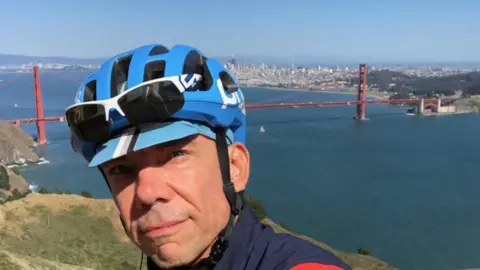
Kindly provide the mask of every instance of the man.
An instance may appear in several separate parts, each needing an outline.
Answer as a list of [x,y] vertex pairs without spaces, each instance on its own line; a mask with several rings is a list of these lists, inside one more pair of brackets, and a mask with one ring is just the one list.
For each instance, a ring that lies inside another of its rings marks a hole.
[[72,147],[89,161],[89,166],[99,168],[107,183],[121,215],[121,221],[129,237],[147,256],[148,269],[325,269],[334,270],[351,268],[329,252],[298,238],[285,234],[275,234],[271,227],[262,224],[245,202],[243,194],[249,178],[250,162],[249,152],[245,145],[246,112],[243,94],[232,76],[218,61],[207,58],[196,49],[186,46],[175,46],[170,50],[161,45],[146,45],[113,57],[102,65],[99,71],[87,77],[77,92],[75,103],[67,109],[66,116],[71,132]]

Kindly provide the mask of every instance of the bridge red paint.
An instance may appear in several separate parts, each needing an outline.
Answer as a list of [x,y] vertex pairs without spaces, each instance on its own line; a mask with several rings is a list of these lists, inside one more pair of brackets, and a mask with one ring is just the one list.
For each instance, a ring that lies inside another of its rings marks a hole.
[[366,114],[365,116],[366,106],[366,102],[365,104],[366,99],[367,77],[367,68],[366,64],[360,64],[359,66],[358,81],[357,100],[361,103],[357,104],[357,114],[356,119],[359,120],[366,120]]
[[[33,70],[34,70],[34,82],[36,110],[37,119],[44,119],[44,115],[42,97],[41,93],[40,78],[39,70],[38,66],[35,66]],[[45,128],[45,121],[36,121],[38,133],[38,140],[39,144],[44,144],[47,142]]]
[[[310,107],[335,106],[355,105],[370,104],[413,104],[420,103],[422,99],[395,99],[391,100],[387,99],[385,100],[375,100],[357,101],[359,100],[351,101],[338,101],[316,102],[310,102],[288,103],[282,103],[260,104],[254,104],[246,105],[246,108],[251,109],[279,108],[287,108]],[[424,99],[424,103],[430,102],[435,103],[439,99]],[[456,100],[454,99],[441,99],[443,101]]]
[[[409,104],[411,105],[420,103],[423,99],[404,99],[392,100],[388,99],[372,100],[366,100],[366,84],[367,73],[366,64],[360,64],[358,74],[359,78],[358,85],[358,91],[357,100],[349,101],[337,101],[315,102],[278,103],[252,104],[246,104],[246,109],[260,109],[283,108],[297,108],[312,107],[335,106],[340,106],[357,105],[357,114],[355,118],[358,120],[365,120],[366,116],[365,112],[366,108],[366,104]],[[63,116],[51,117],[44,117],[39,74],[39,70],[36,65],[33,70],[34,72],[35,84],[36,109],[37,117],[35,118],[31,118],[11,120],[7,120],[9,123],[17,125],[23,124],[36,123],[37,124],[39,143],[45,143],[46,141],[45,122],[65,122],[65,118]],[[432,105],[437,106],[438,99],[424,99],[424,104],[429,106],[431,108]],[[446,98],[441,100],[443,104],[449,104],[456,100],[455,98]]]
[[433,102],[431,103],[426,103],[431,101],[425,101],[424,108],[427,110],[431,110],[433,112],[438,112],[438,108],[437,104]]
[[[421,99],[399,99],[395,100],[373,100],[359,101],[355,100],[351,101],[337,101],[315,102],[307,102],[285,103],[277,103],[255,104],[247,104],[246,107],[248,109],[259,109],[282,108],[291,108],[312,107],[335,106],[343,106],[365,104],[416,104],[421,102]],[[7,121],[13,124],[25,124],[39,122],[64,122],[65,120],[63,116],[59,116],[57,117],[47,117],[39,119],[35,118],[31,118],[14,120],[9,120]],[[430,106],[436,106],[437,99],[424,99],[425,107]],[[447,101],[454,100],[456,99],[442,99],[442,101]]]
[[21,124],[25,124],[41,122],[63,122],[65,121],[64,117],[47,117],[43,118],[31,118],[12,120],[7,120],[9,123],[17,125]]

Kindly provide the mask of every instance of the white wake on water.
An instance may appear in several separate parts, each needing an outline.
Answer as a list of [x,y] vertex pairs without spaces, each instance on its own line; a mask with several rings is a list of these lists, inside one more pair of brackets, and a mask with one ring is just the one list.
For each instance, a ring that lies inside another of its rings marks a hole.
[[36,185],[36,184],[32,182],[33,183],[29,184],[29,189],[30,189],[32,193],[37,193],[38,191],[38,185]]
[[38,160],[40,161],[37,163],[35,163],[39,165],[44,164],[48,164],[51,162],[49,160],[45,159],[42,157]]
[[[37,193],[39,189],[38,185],[33,182],[32,182],[28,184],[28,186],[29,190],[33,193]],[[38,162],[33,165],[37,165],[48,164],[50,163],[50,161],[42,157],[40,157]],[[24,164],[20,164],[10,165],[6,166],[9,168],[18,167],[26,167],[31,165],[33,164],[29,164],[25,163]]]

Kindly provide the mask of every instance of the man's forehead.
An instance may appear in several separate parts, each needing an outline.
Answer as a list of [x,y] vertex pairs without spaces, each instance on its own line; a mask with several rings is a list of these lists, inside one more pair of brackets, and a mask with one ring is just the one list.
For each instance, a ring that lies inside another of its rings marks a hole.
[[159,150],[161,150],[165,148],[175,147],[179,147],[188,145],[190,146],[194,146],[198,145],[198,137],[200,137],[199,133],[194,135],[191,135],[180,139],[174,140],[159,144],[152,146]]
[[135,158],[135,157],[143,155],[149,152],[159,152],[168,150],[172,148],[179,148],[187,146],[192,147],[196,147],[199,143],[197,139],[200,136],[197,134],[189,136],[183,138],[162,143],[150,146],[146,148],[133,152],[131,152],[125,155],[112,160],[104,164],[112,162],[125,161],[131,158]]

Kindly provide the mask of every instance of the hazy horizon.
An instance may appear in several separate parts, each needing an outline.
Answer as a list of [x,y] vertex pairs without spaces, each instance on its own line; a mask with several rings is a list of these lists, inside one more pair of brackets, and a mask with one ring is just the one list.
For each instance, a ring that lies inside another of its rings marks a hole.
[[[470,67],[480,67],[480,60],[462,61],[451,61],[433,60],[429,61],[415,60],[396,61],[392,60],[363,62],[346,59],[339,57],[329,57],[301,55],[290,57],[261,54],[239,54],[234,56],[239,63],[246,63],[257,64],[261,63],[279,65],[284,66],[294,64],[298,66],[307,66],[323,65],[332,66],[336,65],[341,66],[355,66],[361,63],[366,63],[372,65],[434,65],[443,66],[447,65],[458,66],[464,65]],[[112,56],[92,58],[50,55],[52,56],[44,56],[21,54],[5,54],[0,51],[0,65],[24,64],[34,61],[49,63],[74,64],[84,65],[88,64],[99,65]],[[207,57],[215,58],[223,62],[228,61],[233,56],[216,55]],[[5,59],[15,59],[12,61],[5,61]]]
[[263,1],[247,0],[240,2],[227,2],[216,0],[201,3],[189,2],[147,0],[140,2],[104,0],[68,1],[41,1],[17,0],[0,2],[0,25],[9,26],[2,29],[2,36],[7,38],[0,43],[0,53],[39,56],[51,56],[75,58],[105,58],[144,44],[159,43],[170,47],[174,44],[186,44],[198,48],[208,56],[261,55],[277,58],[295,58],[302,54],[310,57],[336,59],[352,62],[451,62],[480,61],[480,36],[475,35],[475,26],[480,24],[480,2],[473,0],[456,1],[452,0],[408,0],[393,2],[378,0],[363,1],[351,0],[324,1],[308,0],[300,2],[267,0]]

